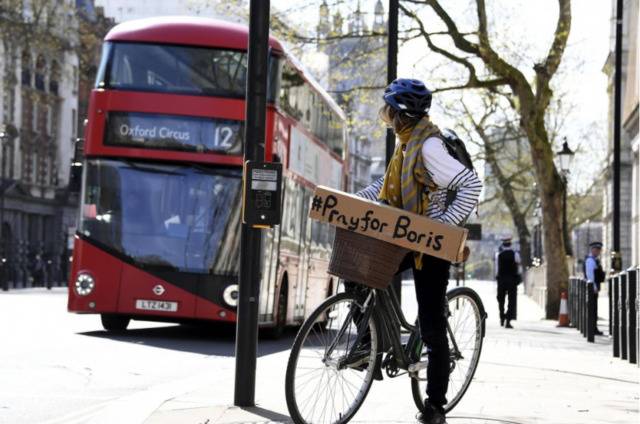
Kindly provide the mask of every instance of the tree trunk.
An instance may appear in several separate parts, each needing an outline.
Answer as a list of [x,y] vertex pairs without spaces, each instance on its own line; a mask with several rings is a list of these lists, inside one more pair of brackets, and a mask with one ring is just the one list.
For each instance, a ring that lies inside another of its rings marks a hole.
[[517,232],[520,246],[520,253],[523,267],[525,268],[531,265],[531,254],[530,233],[527,224],[525,215],[518,201],[510,180],[504,173],[498,161],[496,150],[492,145],[492,140],[486,133],[482,126],[474,122],[475,129],[481,137],[484,143],[485,157],[486,162],[490,165],[491,170],[495,177],[502,191],[502,197],[510,213],[512,220]]
[[569,278],[569,273],[566,264],[566,256],[562,224],[562,206],[563,186],[562,179],[553,165],[553,152],[544,125],[539,125],[523,120],[523,126],[528,136],[534,158],[533,163],[541,198],[543,231],[543,241],[546,263],[546,278],[547,291],[545,315],[547,319],[554,319],[558,318],[561,291],[566,290]]
[[519,238],[520,254],[522,265],[524,269],[530,266],[532,262],[531,245],[530,233],[528,229],[525,224],[525,226],[516,226]]

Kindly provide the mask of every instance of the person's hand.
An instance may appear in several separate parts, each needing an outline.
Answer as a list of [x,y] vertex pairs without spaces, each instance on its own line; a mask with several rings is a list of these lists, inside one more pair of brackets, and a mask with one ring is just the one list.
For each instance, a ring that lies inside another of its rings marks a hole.
[[466,262],[468,259],[470,255],[470,248],[467,246],[465,246],[463,250],[463,256],[461,262]]

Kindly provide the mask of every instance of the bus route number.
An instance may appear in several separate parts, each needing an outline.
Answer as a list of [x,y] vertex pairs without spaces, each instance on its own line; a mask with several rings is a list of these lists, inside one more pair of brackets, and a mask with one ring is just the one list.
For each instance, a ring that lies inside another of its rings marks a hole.
[[253,226],[261,228],[274,226],[280,224],[281,212],[281,194],[282,164],[277,163],[246,161],[244,169],[243,218],[243,222]]
[[234,132],[232,128],[228,126],[216,126],[214,134],[214,149],[217,150],[227,151],[232,149],[234,146]]

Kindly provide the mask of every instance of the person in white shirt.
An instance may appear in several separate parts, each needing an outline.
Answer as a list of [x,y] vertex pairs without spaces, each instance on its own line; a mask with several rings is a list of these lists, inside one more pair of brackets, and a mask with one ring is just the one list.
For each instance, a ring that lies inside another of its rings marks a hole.
[[[383,96],[385,103],[379,112],[383,121],[393,129],[398,139],[394,153],[384,176],[355,195],[374,201],[380,201],[449,224],[461,226],[477,204],[482,185],[475,171],[466,167],[449,153],[444,143],[442,132],[429,119],[432,94],[421,81],[412,79],[397,79],[387,87]],[[399,269],[413,268],[421,334],[428,350],[428,384],[424,411],[419,414],[418,420],[423,423],[436,424],[446,424],[444,409],[450,370],[449,350],[446,329],[445,303],[450,266],[450,262],[427,255],[409,254]]]

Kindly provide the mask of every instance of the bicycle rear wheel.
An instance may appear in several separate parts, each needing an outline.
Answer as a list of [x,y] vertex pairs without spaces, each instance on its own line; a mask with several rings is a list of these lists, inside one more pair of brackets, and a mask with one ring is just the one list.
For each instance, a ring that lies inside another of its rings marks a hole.
[[[341,293],[328,299],[319,306],[304,323],[297,335],[290,354],[286,374],[285,388],[288,410],[294,422],[298,424],[340,424],[348,422],[355,414],[364,401],[372,384],[381,344],[381,335],[373,310],[373,302],[366,303],[365,299],[359,295],[348,293]],[[373,292],[367,291],[372,299]]]
[[[452,410],[459,402],[467,390],[474,376],[482,349],[484,320],[485,314],[483,305],[477,293],[468,287],[456,287],[447,292],[449,315],[448,320],[451,331],[449,335],[450,363],[450,375],[447,396],[448,402],[444,407],[446,412]],[[418,409],[423,410],[427,383],[427,372],[426,368],[418,372],[418,378],[412,378],[411,383],[413,398]],[[422,347],[421,361],[427,361],[426,348]],[[454,346],[458,347],[457,352]]]

